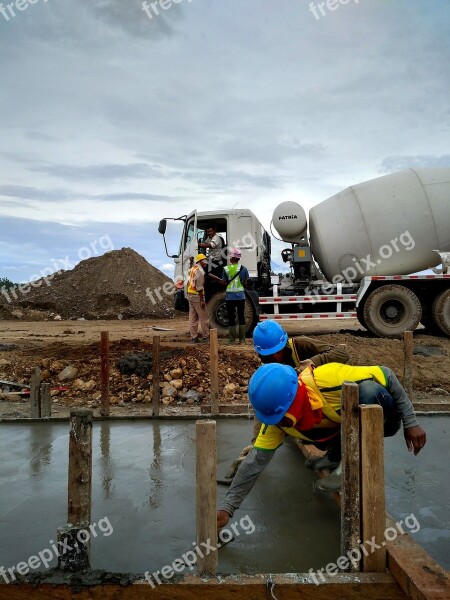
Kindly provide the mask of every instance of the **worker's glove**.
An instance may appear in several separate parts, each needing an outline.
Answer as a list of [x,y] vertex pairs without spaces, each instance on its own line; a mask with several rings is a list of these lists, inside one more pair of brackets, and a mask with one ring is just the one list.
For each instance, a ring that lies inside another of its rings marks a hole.
[[253,449],[253,445],[247,445],[241,452],[238,458],[232,462],[229,469],[225,474],[225,479],[232,479],[235,475],[240,465],[245,459],[249,452]]

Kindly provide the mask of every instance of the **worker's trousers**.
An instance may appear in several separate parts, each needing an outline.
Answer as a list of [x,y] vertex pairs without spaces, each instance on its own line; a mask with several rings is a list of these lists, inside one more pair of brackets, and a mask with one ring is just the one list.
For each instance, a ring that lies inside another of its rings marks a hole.
[[200,324],[201,336],[205,338],[209,337],[209,319],[206,307],[202,308],[198,296],[191,300],[188,294],[189,308],[189,329],[192,340],[198,338],[198,328]]

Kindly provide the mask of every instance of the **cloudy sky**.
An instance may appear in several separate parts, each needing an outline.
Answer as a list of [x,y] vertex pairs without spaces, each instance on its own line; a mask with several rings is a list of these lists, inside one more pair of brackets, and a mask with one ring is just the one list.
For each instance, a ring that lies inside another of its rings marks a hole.
[[103,238],[103,248],[131,246],[156,266],[170,271],[157,223],[161,217],[234,206],[253,209],[267,228],[274,208],[282,200],[298,200],[306,209],[349,185],[409,166],[450,166],[450,3],[442,0],[349,0],[332,11],[305,0],[179,0],[170,7],[170,0],[159,0],[166,10],[144,12],[141,0],[35,0],[13,16],[4,5],[0,5],[0,109],[2,132],[0,139],[0,276],[22,281],[68,256],[72,265],[89,252],[90,244]]

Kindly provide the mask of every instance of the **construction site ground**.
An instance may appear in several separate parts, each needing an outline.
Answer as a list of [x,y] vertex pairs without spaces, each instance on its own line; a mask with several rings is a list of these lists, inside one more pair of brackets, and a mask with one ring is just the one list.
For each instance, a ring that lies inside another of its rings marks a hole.
[[[187,315],[179,315],[171,320],[52,321],[27,322],[19,320],[0,322],[0,380],[29,384],[32,369],[40,366],[43,380],[52,385],[52,417],[67,417],[71,409],[78,407],[91,407],[99,415],[100,401],[100,331],[109,330],[111,371],[110,382],[111,414],[119,416],[151,415],[152,376],[123,375],[116,366],[117,360],[128,353],[152,353],[152,339],[155,334],[161,336],[161,381],[168,386],[176,377],[178,389],[176,397],[166,397],[163,401],[161,415],[191,415],[200,413],[200,405],[209,403],[209,344],[191,344],[187,329]],[[333,345],[345,344],[350,354],[350,362],[357,365],[380,364],[391,367],[401,379],[403,372],[403,344],[401,340],[374,338],[360,326],[357,320],[298,323],[285,323],[289,335],[307,335]],[[419,329],[414,336],[415,345],[432,352],[431,356],[413,355],[414,392],[413,400],[417,407],[437,411],[450,409],[450,339],[431,336]],[[221,392],[220,404],[246,404],[248,379],[259,364],[249,338],[244,345],[227,346],[225,338],[219,337],[219,381]],[[30,416],[30,398],[3,393],[0,398],[0,418],[26,418]],[[57,376],[69,365],[77,370],[76,376],[60,382]],[[197,398],[187,400],[182,397],[189,389],[199,393]],[[172,331],[156,331],[154,327],[166,328]]]

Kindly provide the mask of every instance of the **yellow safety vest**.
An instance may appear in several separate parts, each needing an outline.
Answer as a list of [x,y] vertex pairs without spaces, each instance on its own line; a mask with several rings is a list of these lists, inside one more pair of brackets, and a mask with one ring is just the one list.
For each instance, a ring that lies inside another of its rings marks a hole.
[[[315,427],[322,429],[335,429],[340,424],[341,418],[338,412],[341,408],[341,393],[343,381],[350,381],[359,383],[365,380],[374,380],[386,388],[387,382],[386,376],[380,366],[352,366],[339,363],[329,363],[315,368],[308,367],[300,374],[299,378],[306,386],[310,403],[313,410],[321,408],[324,419]],[[308,438],[294,427],[267,426],[263,425],[255,442],[255,447],[264,450],[275,450],[281,444],[285,434],[314,444],[314,440]]]

